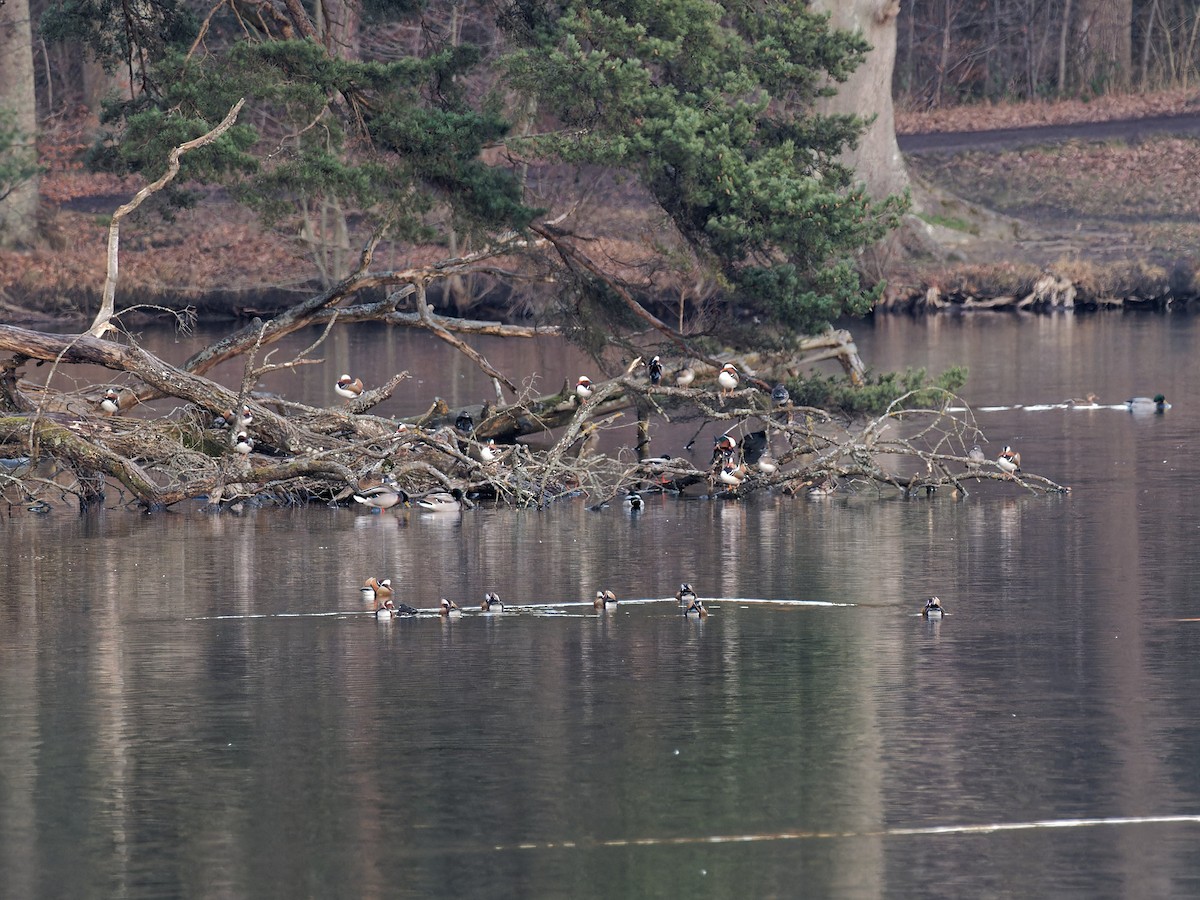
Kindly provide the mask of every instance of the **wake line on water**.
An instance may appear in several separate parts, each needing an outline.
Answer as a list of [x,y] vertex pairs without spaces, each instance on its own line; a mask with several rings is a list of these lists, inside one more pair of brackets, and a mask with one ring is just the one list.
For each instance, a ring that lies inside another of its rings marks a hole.
[[[1066,409],[1081,411],[1110,410],[1128,411],[1128,407],[1125,403],[1115,404],[1081,404],[1059,403],[1046,403],[1042,404],[1030,404],[994,405],[973,407],[974,412],[987,412],[1021,410],[1037,412],[1044,411]],[[966,407],[948,407],[946,412],[955,413],[965,413],[972,410]]]
[[1025,822],[903,827],[866,831],[833,832],[807,831],[731,835],[687,836],[656,838],[615,839],[590,842],[560,841],[522,843],[510,845],[496,845],[491,849],[499,851],[564,849],[607,847],[667,846],[831,839],[986,834],[1018,831],[1157,824],[1200,824],[1200,815],[1168,815],[1164,816],[1122,817],[1038,820]]
[[[358,609],[297,613],[293,612],[209,615],[184,617],[184,621],[218,621],[285,618],[292,619],[340,617],[348,618],[375,617],[374,609]],[[749,604],[798,608],[843,608],[854,607],[855,603],[813,600],[721,597],[701,597],[706,605],[732,604],[745,605]],[[476,615],[492,617],[496,615],[517,614],[524,612],[536,614],[553,613],[559,609],[593,608],[593,601],[561,601],[555,602],[521,604],[505,603],[505,612],[500,614],[486,614],[470,606],[464,610],[465,617]],[[620,600],[618,606],[637,606],[669,603],[677,605],[677,600],[673,597],[663,598],[633,598]],[[418,614],[398,617],[402,619],[441,618],[439,609],[422,609]]]

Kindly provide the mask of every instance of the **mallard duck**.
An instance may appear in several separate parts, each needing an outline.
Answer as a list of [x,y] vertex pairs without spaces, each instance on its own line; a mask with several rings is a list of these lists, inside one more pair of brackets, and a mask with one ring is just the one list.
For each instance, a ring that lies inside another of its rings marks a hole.
[[233,449],[240,454],[246,455],[252,452],[254,445],[253,439],[244,431],[238,431],[233,440]]
[[708,611],[700,599],[694,599],[687,607],[684,611],[684,616],[689,616],[694,613],[698,618],[704,618],[708,616]]
[[109,388],[105,392],[99,404],[99,408],[105,413],[109,415],[116,414],[120,408],[120,398],[118,393],[115,389]]
[[459,488],[455,488],[450,491],[445,491],[430,493],[418,498],[416,502],[421,509],[431,512],[460,512],[464,507],[464,492]]
[[718,383],[721,388],[721,398],[726,397],[736,389],[739,381],[739,373],[732,363],[726,363],[722,368],[718,374]]
[[408,496],[404,491],[399,489],[390,473],[385,475],[382,484],[358,492],[353,495],[355,501],[371,508],[380,510],[389,509],[399,504],[408,502]]
[[1162,413],[1171,408],[1171,404],[1167,403],[1163,394],[1159,393],[1152,398],[1146,397],[1134,397],[1127,400],[1126,405],[1129,411],[1135,413]]
[[651,384],[656,386],[660,384],[663,373],[663,367],[659,356],[655,355],[647,365],[648,374]]
[[335,392],[340,396],[348,400],[353,400],[358,398],[363,393],[364,387],[361,379],[355,378],[353,380],[349,374],[343,374],[337,381],[335,385]]
[[680,587],[675,596],[681,606],[686,606],[697,599],[696,593],[690,583],[681,583]]
[[926,599],[921,615],[926,618],[941,618],[944,614],[944,610],[940,603],[940,599],[936,596],[932,596]]
[[481,604],[481,610],[484,612],[499,613],[504,611],[504,605],[501,599],[497,593],[488,591]]
[[1011,478],[1015,474],[1020,473],[1021,469],[1021,457],[1020,453],[1013,450],[1010,446],[1006,445],[1000,453],[996,462],[998,467]]
[[677,371],[674,377],[676,387],[685,388],[692,384],[695,378],[695,371],[689,366],[684,366]]
[[461,609],[455,602],[442,597],[439,602],[439,609],[440,615],[448,617],[456,617],[461,615]]
[[575,390],[576,395],[582,402],[588,399],[594,394],[594,389],[590,380],[587,376],[580,376],[577,382]]
[[618,602],[616,595],[610,590],[597,590],[594,601],[594,609],[601,610],[609,606],[615,607]]

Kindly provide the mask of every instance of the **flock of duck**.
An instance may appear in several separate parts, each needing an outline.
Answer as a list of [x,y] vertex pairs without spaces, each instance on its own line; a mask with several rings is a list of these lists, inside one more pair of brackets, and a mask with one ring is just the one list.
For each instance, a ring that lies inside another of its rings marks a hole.
[[[456,602],[442,597],[436,610],[423,610],[395,601],[391,580],[387,578],[381,580],[372,577],[367,579],[361,591],[364,601],[374,604],[374,614],[378,620],[387,621],[397,617],[425,615],[435,613],[443,617],[460,617],[463,609]],[[700,619],[708,618],[709,611],[690,583],[683,582],[674,596],[683,615]],[[619,602],[615,592],[605,589],[598,589],[593,600],[593,607],[597,612],[612,611],[616,609]],[[484,614],[504,613],[504,604],[497,592],[487,591],[478,610]],[[932,596],[926,599],[919,615],[929,619],[939,619],[946,613],[938,597]]]
[[[457,617],[462,615],[462,608],[456,602],[442,597],[436,610],[423,610],[395,601],[391,580],[387,578],[381,580],[372,577],[367,579],[361,590],[364,601],[374,604],[374,613],[377,619],[388,620],[396,617],[425,615],[435,613],[444,617]],[[706,619],[709,613],[703,602],[697,595],[690,583],[682,583],[675,596],[683,615]],[[592,607],[598,612],[615,610],[618,605],[618,598],[612,590],[601,589],[596,591]],[[479,607],[480,613],[491,614],[504,613],[505,603],[495,591],[487,591]]]
[[[715,439],[712,468],[714,479],[735,492],[754,469],[768,475],[777,471],[777,465],[768,453],[765,432],[754,432],[738,443],[726,433]],[[254,442],[248,431],[253,419],[250,407],[244,403],[238,411],[227,411],[214,419],[214,427],[230,429],[230,444],[237,453],[245,455],[253,452]],[[355,493],[354,500],[375,510],[385,510],[413,499],[399,487],[389,473],[382,479],[382,483]],[[462,490],[431,492],[414,499],[419,507],[432,512],[462,510],[467,504]],[[1130,413],[1163,413],[1172,407],[1161,392],[1152,397],[1136,396],[1124,401]],[[361,379],[343,373],[334,384],[335,393],[349,402],[359,398],[365,390]],[[716,373],[722,401],[738,387],[742,377],[733,363],[727,363]],[[1006,444],[995,461],[996,466],[1011,478],[1021,472],[1021,455]],[[492,439],[472,448],[473,455],[485,464],[497,461],[501,452]],[[119,393],[110,386],[99,402],[99,409],[109,416],[119,412],[122,404]],[[650,383],[656,386],[662,383],[665,370],[660,356],[656,355],[645,365]],[[596,389],[588,376],[580,375],[576,382],[575,395],[581,403],[591,398]],[[780,382],[771,391],[771,403],[776,408],[790,406],[791,400],[787,387]],[[695,369],[685,365],[674,372],[674,384],[679,387],[688,387],[696,377]],[[456,420],[455,429],[465,435],[474,431],[474,423],[468,413],[462,411]],[[982,448],[976,443],[967,454],[971,467],[977,469],[987,460]],[[1067,401],[1072,406],[1098,407],[1097,395],[1089,394],[1086,399]],[[632,491],[626,500],[635,510],[640,507],[641,498]]]

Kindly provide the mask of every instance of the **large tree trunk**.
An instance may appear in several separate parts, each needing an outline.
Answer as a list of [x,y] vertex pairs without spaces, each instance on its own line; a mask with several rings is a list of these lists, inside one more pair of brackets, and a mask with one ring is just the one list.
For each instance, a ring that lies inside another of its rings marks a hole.
[[[15,115],[13,123],[26,141],[26,151],[36,156],[34,141],[37,124],[29,5],[27,0],[6,0],[0,4],[0,109],[12,111]],[[0,246],[31,242],[37,230],[38,184],[35,176],[16,186],[0,203]]]
[[1076,85],[1081,91],[1096,93],[1128,89],[1132,62],[1132,0],[1078,0],[1072,26],[1075,39],[1076,61]]
[[903,192],[909,185],[908,173],[896,140],[892,94],[892,77],[896,54],[896,22],[900,9],[900,0],[813,0],[812,9],[831,14],[831,25],[838,29],[861,33],[873,48],[867,55],[864,62],[825,104],[825,111],[832,113],[852,113],[865,118],[875,117],[856,149],[845,154],[843,159],[854,169],[872,197],[878,199]]
[[314,18],[318,29],[322,35],[330,55],[341,59],[356,60],[360,58],[360,38],[361,0],[319,0]]

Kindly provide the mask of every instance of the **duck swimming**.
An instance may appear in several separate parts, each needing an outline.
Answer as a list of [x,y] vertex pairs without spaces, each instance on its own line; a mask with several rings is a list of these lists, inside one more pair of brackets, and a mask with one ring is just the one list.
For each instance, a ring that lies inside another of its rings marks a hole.
[[373,589],[376,603],[375,615],[379,619],[390,619],[396,612],[390,580],[386,578],[380,581],[373,577],[367,580],[366,586]]
[[682,583],[679,588],[675,596],[681,606],[687,606],[697,599],[696,593],[690,583]]
[[353,495],[355,501],[371,508],[381,510],[388,509],[400,503],[408,503],[408,495],[397,487],[395,480],[390,474],[384,476],[382,484],[363,490]]
[[1133,413],[1162,413],[1171,408],[1171,404],[1167,403],[1163,394],[1159,393],[1152,398],[1146,397],[1134,397],[1127,400],[1126,405],[1128,410]]
[[921,613],[922,617],[933,619],[940,619],[944,614],[944,610],[940,603],[940,599],[936,596],[930,596],[926,601]]
[[499,613],[504,611],[504,605],[501,599],[497,593],[490,591],[486,593],[481,605],[481,610],[484,612]]
[[602,610],[609,606],[614,607],[617,605],[618,601],[615,593],[610,590],[597,590],[594,602],[594,608],[598,610]]
[[461,512],[465,505],[464,500],[465,496],[461,488],[455,488],[450,491],[444,491],[431,493],[418,498],[416,502],[420,508],[430,512]]
[[441,598],[439,606],[440,616],[455,617],[461,616],[461,608],[454,602],[445,598]]
[[684,611],[684,616],[688,616],[695,614],[698,618],[702,619],[708,616],[708,611],[700,599],[693,599]]

